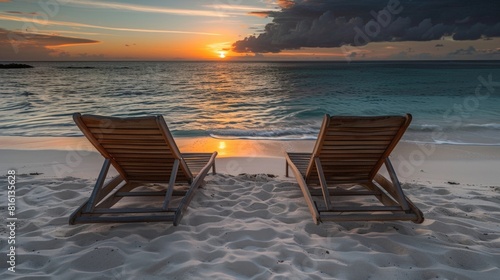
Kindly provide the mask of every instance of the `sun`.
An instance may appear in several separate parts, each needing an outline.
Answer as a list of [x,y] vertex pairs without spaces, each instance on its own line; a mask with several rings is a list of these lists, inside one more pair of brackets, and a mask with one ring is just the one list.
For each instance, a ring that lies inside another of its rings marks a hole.
[[219,52],[219,57],[221,58],[225,58],[226,57],[226,53],[222,51]]

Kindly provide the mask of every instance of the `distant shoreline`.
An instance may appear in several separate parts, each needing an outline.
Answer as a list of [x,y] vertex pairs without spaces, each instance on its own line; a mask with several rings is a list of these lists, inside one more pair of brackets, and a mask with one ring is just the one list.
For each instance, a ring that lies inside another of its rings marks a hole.
[[0,64],[0,69],[18,69],[31,68],[35,68],[32,66],[27,64],[23,64],[11,63],[9,64]]

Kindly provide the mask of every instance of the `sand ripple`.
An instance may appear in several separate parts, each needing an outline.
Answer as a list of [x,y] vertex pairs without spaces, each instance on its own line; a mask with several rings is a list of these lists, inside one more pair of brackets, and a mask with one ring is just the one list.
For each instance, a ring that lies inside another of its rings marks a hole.
[[[268,279],[452,279],[496,279],[500,271],[500,195],[498,187],[480,186],[432,186],[404,184],[405,190],[426,216],[424,224],[418,225],[408,222],[356,222],[313,224],[305,203],[294,181],[272,178],[265,175],[209,175],[207,185],[198,191],[178,228],[164,223],[122,224],[67,225],[68,215],[89,196],[92,182],[73,178],[56,180],[25,178],[18,182],[19,194],[17,215],[19,219],[17,232],[19,261],[16,274],[1,271],[1,279],[21,279],[26,276],[48,276],[54,279]],[[6,251],[7,244],[2,237],[2,253]],[[6,255],[1,253],[0,262],[5,263]],[[5,201],[5,192],[1,192],[0,200]],[[7,234],[3,227],[2,236]]]

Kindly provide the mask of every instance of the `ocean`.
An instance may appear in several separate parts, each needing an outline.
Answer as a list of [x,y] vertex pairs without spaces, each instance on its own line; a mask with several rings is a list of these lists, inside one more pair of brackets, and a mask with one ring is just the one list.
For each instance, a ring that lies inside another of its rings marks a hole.
[[264,62],[175,62],[29,62],[33,69],[0,69],[0,136],[82,136],[70,116],[75,112],[125,117],[158,114],[163,115],[175,137],[205,136],[232,139],[315,139],[324,114],[337,115],[396,115],[408,113],[413,114],[413,121],[403,140],[423,143],[477,145],[500,145],[500,62]]

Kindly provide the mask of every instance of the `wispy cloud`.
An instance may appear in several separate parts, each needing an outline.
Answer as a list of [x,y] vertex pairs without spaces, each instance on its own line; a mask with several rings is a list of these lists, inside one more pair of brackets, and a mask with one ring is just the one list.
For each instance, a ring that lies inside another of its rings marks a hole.
[[248,12],[255,11],[267,11],[271,10],[280,11],[277,9],[271,9],[263,7],[239,5],[219,4],[213,4],[209,5],[205,5],[203,6],[218,10],[235,11],[244,11]]
[[270,13],[269,11],[253,11],[248,13],[250,14],[248,15],[251,15],[266,18],[264,17],[268,17]]
[[55,35],[55,34],[34,33],[14,31],[10,31],[5,29],[0,28],[0,42],[5,43],[12,43],[25,45],[48,46],[53,47],[74,45],[85,44],[92,44],[99,43],[99,41],[73,37]]
[[280,9],[272,8],[261,7],[241,5],[218,4],[212,4],[210,5],[206,5],[203,7],[207,7],[229,15],[246,16],[253,16],[266,17],[270,14],[274,12],[278,12]]
[[101,43],[98,41],[81,38],[55,35],[51,34],[31,33],[27,32],[13,31],[1,28],[0,29],[0,60],[11,61],[48,60],[57,59],[58,56],[67,54],[65,52],[58,49],[60,47],[94,44]]
[[179,15],[192,16],[219,17],[229,17],[230,15],[223,13],[219,10],[207,10],[185,9],[176,9],[154,6],[145,6],[141,5],[131,4],[112,2],[100,2],[88,0],[66,0],[66,3],[77,6],[82,6],[98,8],[103,8],[112,9],[133,11],[140,12],[159,13]]
[[[27,13],[18,11],[5,11],[5,13],[14,14],[22,15],[33,16],[38,14],[35,12],[31,12]],[[1,3],[1,0],[0,1]]]
[[116,36],[116,34],[106,33],[89,32],[85,32],[70,30],[52,30],[44,29],[43,31],[35,32],[33,32],[37,34],[54,35],[68,34],[75,35],[82,35],[101,36]]
[[4,14],[0,14],[0,20],[16,21],[21,22],[28,22],[41,25],[50,25],[71,27],[101,29],[105,30],[122,31],[132,32],[161,33],[186,34],[216,36],[221,34],[214,33],[200,32],[192,31],[170,30],[144,29],[117,27],[102,26],[71,22],[61,21],[49,20],[45,22],[41,22],[36,20],[37,19],[16,16]]

